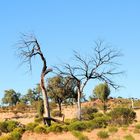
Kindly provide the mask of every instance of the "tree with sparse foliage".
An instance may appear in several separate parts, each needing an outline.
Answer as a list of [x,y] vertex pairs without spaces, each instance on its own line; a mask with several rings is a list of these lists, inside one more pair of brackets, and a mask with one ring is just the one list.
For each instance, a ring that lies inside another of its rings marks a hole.
[[81,56],[79,53],[75,52],[74,51],[74,56],[75,60],[73,64],[66,63],[61,67],[63,68],[57,67],[55,67],[57,71],[57,73],[64,76],[68,76],[72,79],[75,79],[77,83],[76,82],[77,92],[77,99],[78,119],[81,120],[81,99],[83,92],[84,89],[88,82],[93,79],[94,80],[104,81],[105,82],[112,86],[112,87],[116,89],[120,87],[111,79],[116,75],[121,74],[122,74],[122,72],[116,70],[117,60],[121,55],[120,52],[112,48],[107,45],[102,41],[99,41],[95,42],[95,47],[93,52],[94,53],[85,57]]
[[66,100],[74,97],[73,95],[75,95],[75,85],[74,81],[73,81],[67,77],[63,77],[58,75],[58,76],[53,77],[48,79],[48,83],[47,87],[48,95],[51,99],[53,101],[58,104],[59,110],[59,116],[61,116],[62,112],[62,107],[61,107],[63,102],[66,101]]
[[14,106],[19,102],[20,98],[20,93],[19,93],[12,89],[8,90],[3,91],[5,92],[4,95],[4,97],[2,99],[3,104],[6,104],[10,106]]
[[104,113],[105,113],[107,109],[107,105],[106,105],[108,98],[110,94],[110,89],[107,83],[102,83],[104,84],[100,84],[95,87],[93,91],[93,92],[96,96],[98,98],[103,102],[103,107]]
[[35,87],[32,91],[32,89],[28,89],[27,94],[23,95],[21,99],[20,98],[20,102],[27,104],[32,105],[37,101],[41,100],[42,99],[41,94],[41,92],[39,88],[40,88],[38,84],[37,83],[36,89]]

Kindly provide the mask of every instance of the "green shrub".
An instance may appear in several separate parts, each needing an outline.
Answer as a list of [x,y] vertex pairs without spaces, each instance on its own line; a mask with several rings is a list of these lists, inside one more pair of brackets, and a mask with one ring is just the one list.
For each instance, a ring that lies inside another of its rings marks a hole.
[[98,112],[99,111],[95,108],[91,107],[84,107],[83,109],[82,107],[81,114],[82,119],[87,120],[89,120],[94,118],[93,115],[93,114]]
[[109,137],[109,135],[107,131],[99,131],[97,134],[98,137],[102,139],[105,139]]
[[55,123],[51,125],[48,129],[49,132],[62,132],[63,130],[63,128],[61,124],[57,124]]
[[114,133],[118,131],[118,128],[114,127],[109,127],[108,130],[110,133]]
[[77,131],[72,131],[72,134],[77,138],[79,139],[77,140],[88,140],[88,137],[83,135],[81,132]]
[[97,117],[93,120],[89,121],[76,121],[74,122],[69,124],[68,129],[71,131],[75,130],[78,131],[88,130],[92,130],[96,128],[105,128],[108,124],[110,120],[110,117],[106,116],[101,116],[103,117]]
[[68,130],[73,131],[74,130],[78,131],[82,131],[87,130],[88,131],[92,130],[96,128],[101,128],[102,126],[101,122],[102,123],[101,121],[100,123],[92,120],[90,121],[77,121],[72,123],[68,126]]
[[111,111],[110,111],[109,115],[111,116],[112,120],[112,122],[111,123],[116,125],[119,124],[120,125],[132,123],[136,117],[136,114],[132,109],[128,108],[115,108]]
[[109,116],[103,115],[105,116],[99,117],[94,118],[93,122],[94,128],[105,128],[110,122],[111,118]]
[[129,135],[124,136],[124,139],[127,140],[135,140],[133,136],[129,134]]
[[135,127],[136,129],[140,129],[140,124],[136,124]]
[[33,131],[34,129],[38,124],[39,123],[28,123],[25,128],[26,130]]
[[87,129],[87,123],[86,125],[85,121],[78,121],[71,123],[68,127],[68,129],[71,131],[75,130],[79,131],[83,131],[83,130]]
[[0,131],[6,133],[13,131],[16,127],[17,129],[17,127],[19,123],[15,121],[11,120],[7,121],[0,122]]
[[7,122],[7,128],[8,132],[10,132],[14,130],[16,128],[17,128],[19,123],[15,121],[11,120],[10,120],[8,121]]
[[68,125],[63,125],[61,126],[63,130],[63,131],[67,132],[68,130]]
[[4,122],[0,122],[0,131],[6,133],[8,132],[7,127],[8,125],[6,121],[2,121]]
[[34,128],[34,132],[39,133],[46,133],[47,132],[47,128],[44,126],[37,126]]
[[65,119],[65,123],[68,124],[70,124],[79,120],[76,118],[72,118],[74,119]]
[[96,112],[98,113],[94,113],[93,116],[94,118],[99,117],[105,116],[104,115],[104,114],[100,112]]
[[38,117],[34,119],[35,123],[39,123],[43,122],[43,118],[42,117]]
[[23,134],[25,131],[25,129],[20,127],[16,128],[12,131],[20,132],[19,133]]
[[20,140],[24,131],[23,130],[22,128],[15,128],[12,132],[6,135],[0,137],[0,140]]
[[35,107],[37,110],[37,114],[38,112],[39,117],[42,117],[44,112],[44,105],[42,100],[38,100],[40,101],[36,101],[35,103]]
[[65,119],[65,123],[68,124],[72,123],[71,122],[71,119]]
[[9,134],[7,135],[2,136],[1,135],[0,140],[14,140]]
[[89,131],[90,131],[96,128],[96,124],[92,121],[86,121],[84,122],[86,126],[86,130]]
[[22,136],[22,134],[21,133],[17,131],[14,131],[10,133],[10,135],[12,139],[13,140],[20,140]]

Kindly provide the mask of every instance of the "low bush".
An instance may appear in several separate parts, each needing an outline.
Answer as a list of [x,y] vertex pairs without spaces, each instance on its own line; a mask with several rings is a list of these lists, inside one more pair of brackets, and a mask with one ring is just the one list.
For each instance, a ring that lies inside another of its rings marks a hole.
[[77,138],[79,139],[77,140],[88,140],[88,137],[83,135],[81,132],[77,131],[72,131],[72,134]]
[[11,120],[10,120],[6,122],[7,124],[7,128],[8,132],[10,132],[14,130],[16,128],[17,128],[19,123],[15,121]]
[[68,124],[70,124],[79,120],[76,118],[72,118],[74,119],[65,119],[65,123]]
[[81,116],[83,120],[90,120],[94,118],[93,114],[98,112],[99,111],[95,108],[91,107],[86,107],[82,108],[81,112]]
[[71,123],[68,127],[68,129],[71,131],[75,130],[79,131],[83,131],[83,130],[87,129],[87,123],[86,125],[85,121],[78,121]]
[[20,140],[22,136],[22,133],[21,133],[17,131],[14,131],[10,133],[10,135],[12,139],[13,140]]
[[6,133],[13,131],[16,127],[17,128],[19,123],[15,121],[11,120],[6,121],[0,122],[0,131]]
[[128,124],[132,123],[136,117],[136,114],[132,109],[128,108],[114,108],[109,114],[112,119],[111,123],[117,125],[117,124],[121,125]]
[[135,140],[133,136],[129,134],[129,135],[124,136],[124,139],[127,140]]
[[39,124],[37,123],[28,123],[25,128],[25,129],[30,131],[34,131],[34,128]]
[[37,126],[34,128],[34,132],[39,133],[46,133],[47,131],[47,130],[46,126]]
[[98,119],[89,121],[78,121],[74,122],[69,125],[68,126],[68,130],[73,131],[73,130],[78,131],[82,131],[87,130],[88,131],[92,130],[96,128],[101,128],[106,126],[106,122],[104,122],[102,118]]
[[108,130],[110,133],[114,133],[118,131],[118,128],[114,127],[109,127]]
[[102,139],[105,139],[109,137],[109,135],[107,131],[99,131],[97,134],[98,137]]
[[111,118],[109,116],[105,116],[105,115],[101,117],[97,117],[90,121],[75,121],[71,123],[68,125],[68,129],[71,131],[75,130],[78,131],[88,130],[92,130],[96,128],[105,128],[109,123]]
[[33,106],[34,106],[37,111],[37,114],[40,116],[38,117],[42,117],[44,112],[44,105],[42,100],[38,100],[40,101],[35,101]]
[[63,130],[63,131],[67,132],[68,130],[68,125],[63,125],[61,126]]
[[109,116],[103,115],[105,116],[99,117],[94,118],[93,122],[94,128],[105,128],[110,122],[111,118]]
[[6,121],[2,121],[4,122],[0,122],[0,131],[6,133],[8,132],[7,127],[8,125]]
[[18,132],[22,134],[26,131],[24,130],[26,129],[19,127],[16,128],[12,131]]
[[136,124],[135,127],[136,129],[140,129],[140,124]]
[[105,116],[104,115],[104,114],[100,112],[96,112],[98,113],[94,113],[93,116],[94,118],[99,117]]
[[43,118],[41,117],[37,117],[34,119],[35,123],[42,123],[43,122]]
[[7,135],[2,136],[1,135],[0,140],[14,140],[9,134]]
[[63,130],[63,128],[61,124],[59,124],[55,123],[51,125],[47,130],[49,132],[62,132]]

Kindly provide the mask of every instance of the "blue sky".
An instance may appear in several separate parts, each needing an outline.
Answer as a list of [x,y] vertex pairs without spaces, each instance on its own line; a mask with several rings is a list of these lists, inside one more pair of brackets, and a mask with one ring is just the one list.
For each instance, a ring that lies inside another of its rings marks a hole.
[[[89,51],[94,45],[94,40],[98,39],[102,39],[110,43],[115,47],[121,50],[124,55],[120,60],[121,65],[121,69],[126,71],[125,75],[120,77],[116,78],[116,83],[120,83],[125,87],[117,91],[112,91],[112,96],[135,97],[140,98],[139,88],[140,80],[139,71],[140,73],[140,67],[139,63],[140,57],[140,7],[140,0],[39,0],[20,0],[11,0],[13,1],[5,0],[0,0],[0,62],[1,66],[0,71],[0,98],[4,95],[4,90],[12,88],[24,94],[25,94],[27,89],[35,87],[35,84],[38,83],[40,74],[41,63],[38,59],[34,60],[33,70],[32,74],[30,73],[26,73],[27,69],[27,66],[18,67],[19,63],[19,59],[15,55],[15,46],[19,39],[21,33],[34,33],[38,39],[45,54],[50,67],[53,65],[59,64],[63,61],[70,61],[72,54],[73,50],[76,50],[82,54]],[[96,84],[95,82],[90,82],[85,90],[86,95],[90,95],[93,88]]]

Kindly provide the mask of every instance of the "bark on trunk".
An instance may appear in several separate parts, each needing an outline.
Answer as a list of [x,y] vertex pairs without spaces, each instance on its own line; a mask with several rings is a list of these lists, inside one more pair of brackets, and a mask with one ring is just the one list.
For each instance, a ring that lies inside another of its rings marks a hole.
[[45,120],[47,121],[43,123],[46,124],[46,122],[49,127],[51,124],[50,114],[50,110],[48,98],[46,88],[45,90],[44,78],[44,74],[42,74],[41,77],[41,83],[40,84],[42,92],[43,97],[44,111],[43,117],[45,118],[49,118]]
[[61,102],[58,103],[59,111],[59,115],[61,118],[62,113]]
[[81,97],[81,93],[79,89],[78,88],[78,92],[77,105],[78,110],[77,114],[78,120],[81,120],[81,99],[80,101]]
[[104,114],[105,114],[107,110],[106,101],[103,101],[103,106]]

